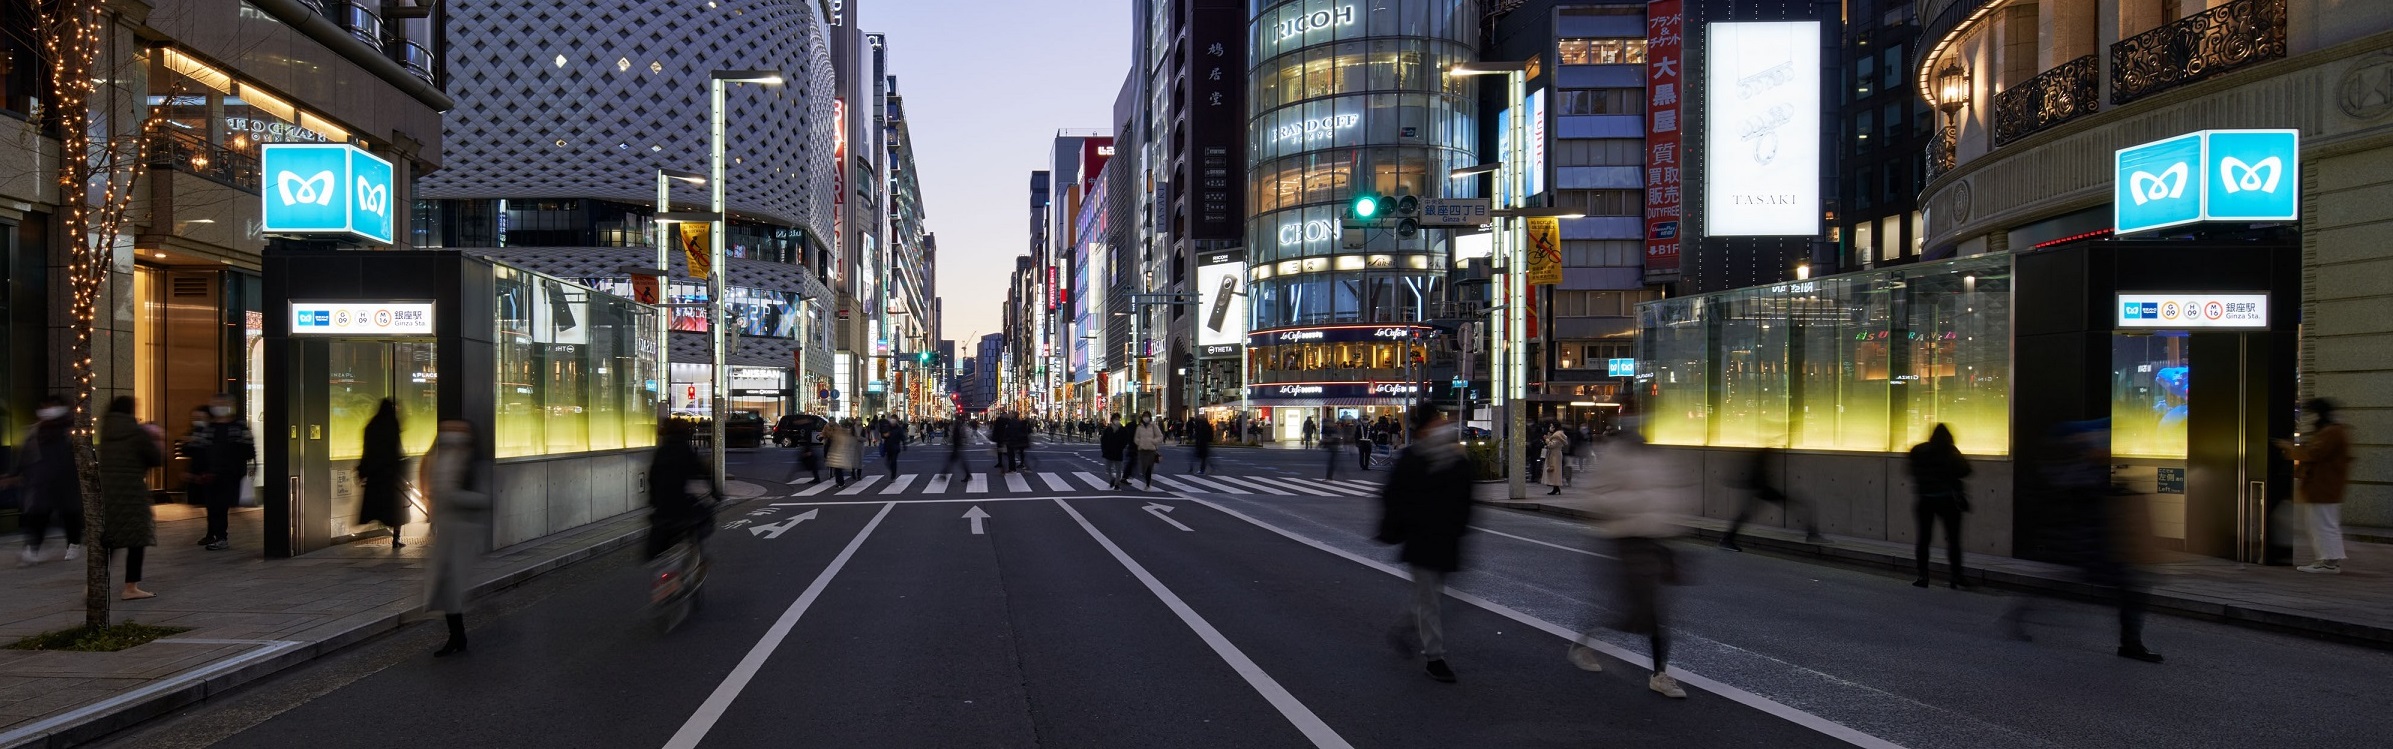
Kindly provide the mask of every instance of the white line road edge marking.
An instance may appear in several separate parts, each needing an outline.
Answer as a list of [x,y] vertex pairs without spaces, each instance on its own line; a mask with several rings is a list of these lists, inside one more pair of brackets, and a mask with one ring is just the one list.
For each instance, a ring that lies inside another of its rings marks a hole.
[[1578,554],[1609,560],[1618,561],[1617,557],[1562,545],[1495,530],[1481,526],[1469,526],[1469,530],[1487,533]]
[[1060,497],[1055,502],[1192,630],[1317,747],[1342,747],[1348,749],[1353,747],[1184,602]]
[[856,482],[852,482],[849,487],[836,493],[840,495],[855,495],[863,493],[866,489],[880,480],[882,476],[878,474],[864,477]]
[[[1684,685],[1712,693],[1835,739],[1870,749],[1905,749],[1900,745],[1830,720],[1674,666],[1669,672]],[[1405,580],[1410,580],[1408,573],[1391,565],[1364,557],[1278,527],[1206,499],[1188,497],[1187,499],[1300,543]],[[1571,642],[1581,642],[1580,633],[1448,586],[1446,592],[1448,596]],[[1651,658],[1602,641],[1589,641],[1592,647],[1616,659],[1647,669],[1652,666]]]
[[694,749],[736,699],[794,627],[797,622],[883,519],[894,509],[895,503],[883,503],[883,507],[800,595],[665,745],[665,749]]
[[176,639],[171,638],[154,641],[163,644],[214,645],[260,645],[264,646],[195,668],[167,679],[149,684],[70,711],[25,724],[0,735],[0,746],[16,746],[21,742],[43,736],[57,730],[77,725],[92,717],[164,692],[187,688],[194,684],[248,664],[307,644],[299,641],[254,640]]

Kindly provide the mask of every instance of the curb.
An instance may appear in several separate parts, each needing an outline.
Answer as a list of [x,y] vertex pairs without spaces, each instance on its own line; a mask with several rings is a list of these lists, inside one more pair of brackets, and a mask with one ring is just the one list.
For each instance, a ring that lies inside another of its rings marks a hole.
[[[2151,611],[2377,648],[2393,649],[2393,628],[2329,619],[2302,612],[2192,594],[2154,590],[2148,597]],[[1765,550],[1800,561],[1889,570],[1910,575],[1916,562],[1907,556],[1831,544],[1823,545],[1748,533],[1740,535],[1739,543],[1750,549]],[[1978,584],[2016,591],[2059,595],[2084,600],[2105,600],[2103,589],[2074,580],[1973,566],[1967,576]],[[1475,504],[1586,519],[1587,512],[1531,502],[1475,500]],[[1716,541],[1725,535],[1723,531],[1699,526],[1690,528],[1690,537]],[[1931,561],[1933,570],[1948,571],[1943,561]]]
[[[61,749],[86,744],[234,690],[249,683],[399,630],[407,617],[422,610],[420,603],[394,603],[327,623],[319,627],[343,627],[329,635],[185,685],[160,692],[122,706],[21,740],[7,749]],[[621,549],[643,539],[646,527],[638,524],[592,544],[502,575],[471,588],[468,599],[479,599],[519,586],[548,573]]]

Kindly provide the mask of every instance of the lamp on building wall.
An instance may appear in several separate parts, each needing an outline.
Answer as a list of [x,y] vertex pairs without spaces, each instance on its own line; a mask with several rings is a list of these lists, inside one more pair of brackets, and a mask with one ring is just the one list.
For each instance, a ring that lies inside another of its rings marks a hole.
[[1949,59],[1932,77],[1936,107],[1946,115],[1946,123],[1940,131],[1929,161],[1931,179],[1957,166],[1958,125],[1961,113],[1969,107],[1973,89],[1971,73],[1957,56]]

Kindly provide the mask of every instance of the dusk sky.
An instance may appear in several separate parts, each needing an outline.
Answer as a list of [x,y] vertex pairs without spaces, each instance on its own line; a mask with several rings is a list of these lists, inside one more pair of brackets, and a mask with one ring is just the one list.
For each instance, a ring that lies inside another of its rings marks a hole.
[[1114,101],[1129,64],[1131,10],[1126,0],[849,0],[850,13],[863,32],[888,34],[891,67],[904,97],[922,188],[927,227],[936,234],[939,250],[938,291],[944,302],[943,337],[957,341],[958,356],[969,356],[979,335],[1000,331],[1006,279],[1016,258],[1029,250],[1028,186],[1030,172],[1043,168],[1054,133],[1063,128],[1106,128]]

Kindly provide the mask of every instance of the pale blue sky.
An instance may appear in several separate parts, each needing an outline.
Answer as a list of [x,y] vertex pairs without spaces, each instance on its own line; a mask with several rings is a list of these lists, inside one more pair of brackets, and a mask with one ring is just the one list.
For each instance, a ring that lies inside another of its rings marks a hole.
[[1028,187],[1030,172],[1044,167],[1054,131],[1064,128],[1109,128],[1112,106],[1129,66],[1131,11],[1127,0],[848,0],[850,16],[863,32],[887,34],[891,66],[904,96],[930,230],[936,234],[940,252],[937,287],[945,301],[944,336],[957,341],[960,355],[967,355],[979,335],[1000,331],[1006,280],[1017,257],[1029,249]]

